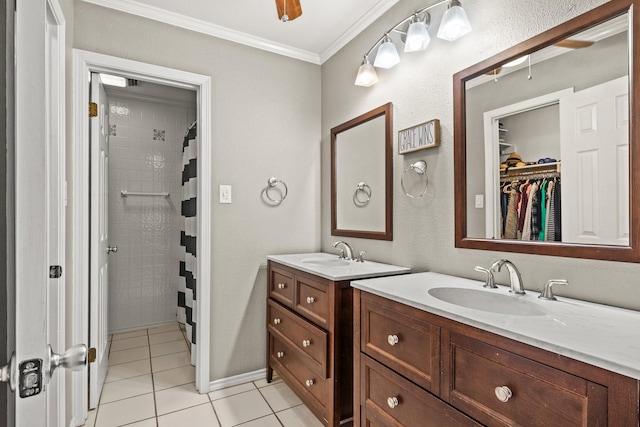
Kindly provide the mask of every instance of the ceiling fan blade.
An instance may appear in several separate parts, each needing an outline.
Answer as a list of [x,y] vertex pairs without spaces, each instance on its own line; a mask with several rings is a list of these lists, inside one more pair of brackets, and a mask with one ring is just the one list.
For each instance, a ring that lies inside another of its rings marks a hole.
[[595,42],[580,40],[575,40],[565,39],[567,40],[562,40],[554,44],[556,45],[556,46],[565,48],[576,49],[585,48],[591,46]]
[[300,0],[275,0],[278,14],[278,19],[282,20],[283,15],[285,10],[284,6],[284,2],[286,2],[286,12],[289,21],[296,19],[302,15],[302,10]]
[[499,67],[497,67],[497,68],[486,73],[486,75],[491,76],[499,75],[500,72],[502,68],[501,66]]

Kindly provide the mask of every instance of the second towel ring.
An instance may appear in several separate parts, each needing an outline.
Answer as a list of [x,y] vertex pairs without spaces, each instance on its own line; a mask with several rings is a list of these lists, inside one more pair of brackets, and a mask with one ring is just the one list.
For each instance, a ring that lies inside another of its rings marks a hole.
[[[427,175],[426,176],[427,164],[425,160],[419,160],[408,167],[403,173],[401,177],[401,186],[404,193],[407,196],[414,199],[423,197],[426,192],[428,184]],[[410,171],[414,171],[418,176],[424,176],[425,180],[424,188],[422,190],[419,194],[415,195],[408,192],[405,187],[404,180],[406,173]]]
[[[287,196],[288,192],[287,185],[281,180],[275,177],[268,178],[268,184],[265,190],[265,196],[272,202],[277,205],[283,202]],[[284,193],[281,193],[281,199],[273,199],[269,194],[269,190],[277,186],[280,183],[284,189]]]
[[[355,205],[359,207],[363,207],[367,205],[371,199],[372,191],[370,186],[364,182],[360,182],[356,185],[356,189],[353,196],[353,200]],[[364,197],[360,195],[361,192],[364,196]]]

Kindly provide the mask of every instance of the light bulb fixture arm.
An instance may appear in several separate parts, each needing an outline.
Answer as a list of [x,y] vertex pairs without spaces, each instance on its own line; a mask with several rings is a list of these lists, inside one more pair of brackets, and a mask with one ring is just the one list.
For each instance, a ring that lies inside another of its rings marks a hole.
[[400,30],[399,28],[408,22],[413,19],[414,16],[418,16],[434,8],[446,3],[448,3],[452,0],[442,0],[430,5],[425,7],[414,12],[414,13],[400,21],[391,28],[380,37],[366,53],[364,56],[368,57],[374,49],[375,49],[388,37],[391,32],[397,32],[405,35],[405,31]]

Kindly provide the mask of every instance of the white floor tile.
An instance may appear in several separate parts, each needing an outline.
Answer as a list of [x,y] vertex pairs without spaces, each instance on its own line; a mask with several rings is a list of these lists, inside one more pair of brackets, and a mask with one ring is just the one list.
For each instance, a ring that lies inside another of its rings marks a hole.
[[92,410],[89,410],[87,419],[83,427],[94,427],[96,419],[97,411],[96,409]]
[[241,424],[237,427],[283,427],[279,421],[275,415],[271,414],[271,415]]
[[154,344],[165,343],[167,342],[185,340],[183,333],[179,330],[174,330],[176,331],[172,331],[155,334],[149,336],[149,343],[153,345]]
[[285,427],[323,427],[323,425],[304,404],[296,407],[285,410],[276,414],[284,426]]
[[273,412],[269,407],[258,390],[254,390],[222,399],[213,402],[214,408],[220,421],[222,427],[231,427],[243,423],[267,416]]
[[256,390],[255,386],[250,382],[230,387],[214,391],[209,393],[209,396],[212,401],[220,399],[242,393],[249,391]]
[[126,424],[151,418],[155,416],[154,401],[153,393],[127,399],[99,406],[96,422],[96,427],[112,427],[121,426]]
[[260,388],[263,387],[269,386],[273,384],[278,384],[276,383],[282,382],[282,379],[276,376],[274,376],[271,383],[269,383],[264,379],[253,381],[256,387]]
[[164,371],[153,374],[154,383],[154,387],[156,391],[195,382],[195,367],[190,365],[182,367]]
[[180,427],[184,426],[195,427],[218,427],[219,425],[210,402],[202,405],[197,406],[158,417],[158,427]]
[[142,421],[136,422],[131,424],[127,424],[126,427],[157,427],[157,422],[155,417]]
[[179,330],[180,330],[179,325],[178,323],[171,323],[173,324],[169,324],[157,327],[151,328],[148,329],[148,333],[149,335],[161,333],[170,331]]
[[292,390],[283,382],[280,383],[261,388],[260,391],[267,402],[273,411],[277,412],[300,405],[302,402]]
[[139,347],[137,348],[111,352],[109,355],[109,366],[124,363],[140,360],[147,359],[150,357],[149,351],[149,347]]
[[111,351],[118,351],[140,347],[148,346],[149,342],[147,336],[138,336],[140,337],[135,337],[113,341],[111,345]]
[[172,369],[184,366],[191,365],[191,355],[188,351],[184,351],[186,352],[175,353],[163,356],[153,357],[151,360],[152,368],[153,372],[158,372],[170,369]]
[[107,403],[129,398],[149,393],[153,393],[153,386],[151,374],[140,376],[104,384],[100,400],[101,403]]
[[162,415],[191,407],[200,405],[209,402],[208,396],[205,394],[199,394],[195,389],[194,384],[188,384],[183,386],[163,390],[155,393],[156,397],[156,402],[158,415]]
[[164,343],[159,344],[151,345],[151,356],[155,357],[175,353],[183,352],[188,350],[185,340],[175,341]]
[[105,381],[107,383],[120,380],[139,376],[151,373],[151,366],[148,358],[138,361],[130,362],[114,365],[109,367]]
[[113,337],[113,341],[125,339],[142,336],[146,336],[147,334],[147,330],[145,329],[140,329],[142,330],[128,332],[124,333],[114,334]]

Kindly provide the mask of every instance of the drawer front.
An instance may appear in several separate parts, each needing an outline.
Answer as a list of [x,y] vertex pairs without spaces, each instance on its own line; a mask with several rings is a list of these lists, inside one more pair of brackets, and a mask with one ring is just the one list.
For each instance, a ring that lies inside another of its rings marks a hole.
[[289,343],[300,351],[303,357],[307,358],[307,364],[316,374],[326,378],[328,373],[327,370],[328,365],[327,348],[328,334],[324,331],[277,303],[270,301],[268,303],[268,328],[269,332],[275,335],[281,340]]
[[270,267],[269,288],[269,296],[289,307],[292,307],[294,295],[294,275],[289,271],[272,266]]
[[434,393],[439,394],[439,328],[427,322],[398,312],[389,307],[385,307],[367,299],[363,299],[361,305],[361,349],[365,353],[415,382],[424,388]]
[[332,381],[317,375],[306,363],[305,359],[297,348],[291,346],[282,341],[276,336],[271,336],[271,353],[270,358],[271,364],[282,377],[286,379],[288,383],[293,382],[292,388],[301,392],[302,397],[306,397],[315,408],[317,412],[324,414],[328,401],[329,391]]
[[296,292],[294,309],[301,315],[315,323],[317,325],[324,328],[329,329],[329,325],[328,320],[330,315],[329,284],[314,280],[308,277],[300,275],[296,275]]
[[361,394],[360,411],[365,425],[386,426],[426,427],[459,426],[479,426],[479,424],[424,390],[365,355],[361,355]]
[[483,423],[493,425],[529,425],[592,426],[607,425],[607,389],[602,386],[462,335],[451,333],[449,345],[443,345],[443,358],[449,358],[449,367],[443,370],[449,374],[447,391],[442,396],[453,405]]

